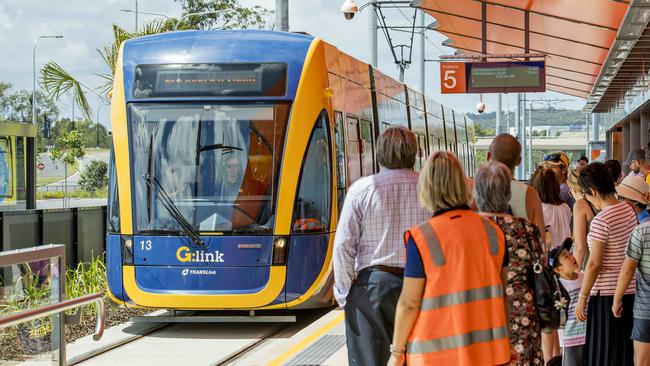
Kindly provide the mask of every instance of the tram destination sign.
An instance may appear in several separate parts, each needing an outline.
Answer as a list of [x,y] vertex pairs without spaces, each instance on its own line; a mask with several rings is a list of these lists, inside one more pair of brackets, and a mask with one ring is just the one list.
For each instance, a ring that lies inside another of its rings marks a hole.
[[177,64],[137,65],[135,72],[135,80],[133,94],[134,98],[168,97],[203,97],[226,96],[284,96],[286,91],[286,82],[287,64],[283,63],[221,63],[219,64]]
[[443,94],[454,93],[498,93],[521,92],[545,92],[545,63],[541,61],[513,61],[509,62],[441,62],[441,90]]

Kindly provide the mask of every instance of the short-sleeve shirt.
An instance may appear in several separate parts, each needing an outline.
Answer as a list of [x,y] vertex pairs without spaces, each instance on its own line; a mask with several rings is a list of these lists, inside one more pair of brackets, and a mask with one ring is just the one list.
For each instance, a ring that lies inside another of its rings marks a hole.
[[[412,237],[409,237],[406,247],[406,263],[404,273],[404,277],[419,278],[427,278],[424,270],[421,256],[419,251]],[[504,257],[503,267],[507,267],[509,263],[509,256],[506,250]]]
[[[618,276],[624,262],[628,242],[632,232],[637,225],[637,220],[635,212],[630,205],[623,202],[607,207],[597,214],[592,221],[589,233],[587,237],[588,245],[591,251],[593,241],[600,241],[605,243],[604,251],[602,261],[601,270],[591,290],[591,295],[597,295],[600,290],[600,295],[607,296],[613,296],[615,292]],[[636,283],[633,279],[628,287],[625,291],[625,294],[634,294]]]
[[627,256],[638,263],[636,273],[636,291],[633,314],[635,318],[650,320],[650,222],[639,225],[635,228],[631,235],[627,251]]
[[578,277],[574,280],[560,278],[560,282],[569,294],[570,300],[568,312],[568,317],[561,331],[560,344],[561,347],[571,347],[584,345],[586,341],[586,322],[578,321],[575,314],[575,308],[579,298],[579,294],[581,289],[584,277],[584,272],[579,272]]

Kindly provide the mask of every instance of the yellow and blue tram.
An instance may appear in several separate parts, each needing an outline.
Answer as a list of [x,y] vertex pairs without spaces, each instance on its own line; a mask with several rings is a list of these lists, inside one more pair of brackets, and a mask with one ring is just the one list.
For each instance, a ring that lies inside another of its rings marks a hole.
[[23,123],[0,121],[0,211],[7,210],[17,210],[26,208],[27,190],[27,160],[26,139],[36,135],[36,127],[27,123]]
[[374,157],[375,141],[380,132],[392,125],[407,126],[416,133],[422,154],[415,167],[419,169],[430,152],[443,149],[455,151],[470,175],[473,170],[474,155],[472,122],[321,40],[305,34],[244,30],[240,31],[190,31],[167,33],[126,41],[121,48],[115,74],[111,111],[113,142],[110,164],[107,251],[108,286],[111,299],[127,306],[179,309],[289,309],[322,307],[332,305],[331,251],[338,215],[347,187],[360,177],[376,173],[379,168]]

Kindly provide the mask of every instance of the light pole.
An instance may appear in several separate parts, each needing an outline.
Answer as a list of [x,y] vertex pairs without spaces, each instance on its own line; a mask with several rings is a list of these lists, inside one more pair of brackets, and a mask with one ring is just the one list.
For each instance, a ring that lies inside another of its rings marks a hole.
[[[170,17],[164,14],[160,13],[150,12],[139,11],[136,13],[140,14],[143,14],[157,16],[163,17],[166,19],[170,19]],[[135,13],[137,12],[136,11],[129,9],[122,9],[119,11],[129,13]]]
[[36,60],[35,62],[36,54],[36,48],[37,44],[40,39],[59,39],[64,37],[61,35],[41,35],[36,38],[34,42],[33,49],[33,82],[32,105],[32,124],[37,124],[36,113],[36,108],[35,104],[36,102],[35,98],[36,88]]
[[96,122],[96,147],[99,148],[99,128],[100,120],[99,113],[101,108],[106,106],[110,106],[110,104],[108,103],[103,103],[105,104],[101,104],[97,107],[96,116],[97,121]]
[[135,28],[136,34],[138,31],[138,0],[135,0]]
[[176,31],[178,27],[182,20],[188,17],[193,16],[204,15],[216,13],[218,13],[221,11],[206,11],[202,12],[199,12],[186,14],[181,16],[176,23],[174,27],[174,31]]
[[[26,206],[27,209],[36,209],[36,137],[28,137],[26,143],[26,181],[27,185]],[[60,35],[43,35],[37,37],[34,42],[33,49],[33,79],[32,102],[32,124],[37,126],[36,105],[36,47],[39,40],[45,38],[64,38]]]

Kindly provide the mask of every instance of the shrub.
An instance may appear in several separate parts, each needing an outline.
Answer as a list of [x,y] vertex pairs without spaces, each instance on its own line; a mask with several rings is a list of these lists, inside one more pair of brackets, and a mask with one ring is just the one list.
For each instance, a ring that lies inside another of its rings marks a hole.
[[81,180],[80,178],[79,184],[81,188],[88,192],[93,192],[104,187],[108,185],[108,166],[106,162],[94,160],[85,168],[81,175]]

